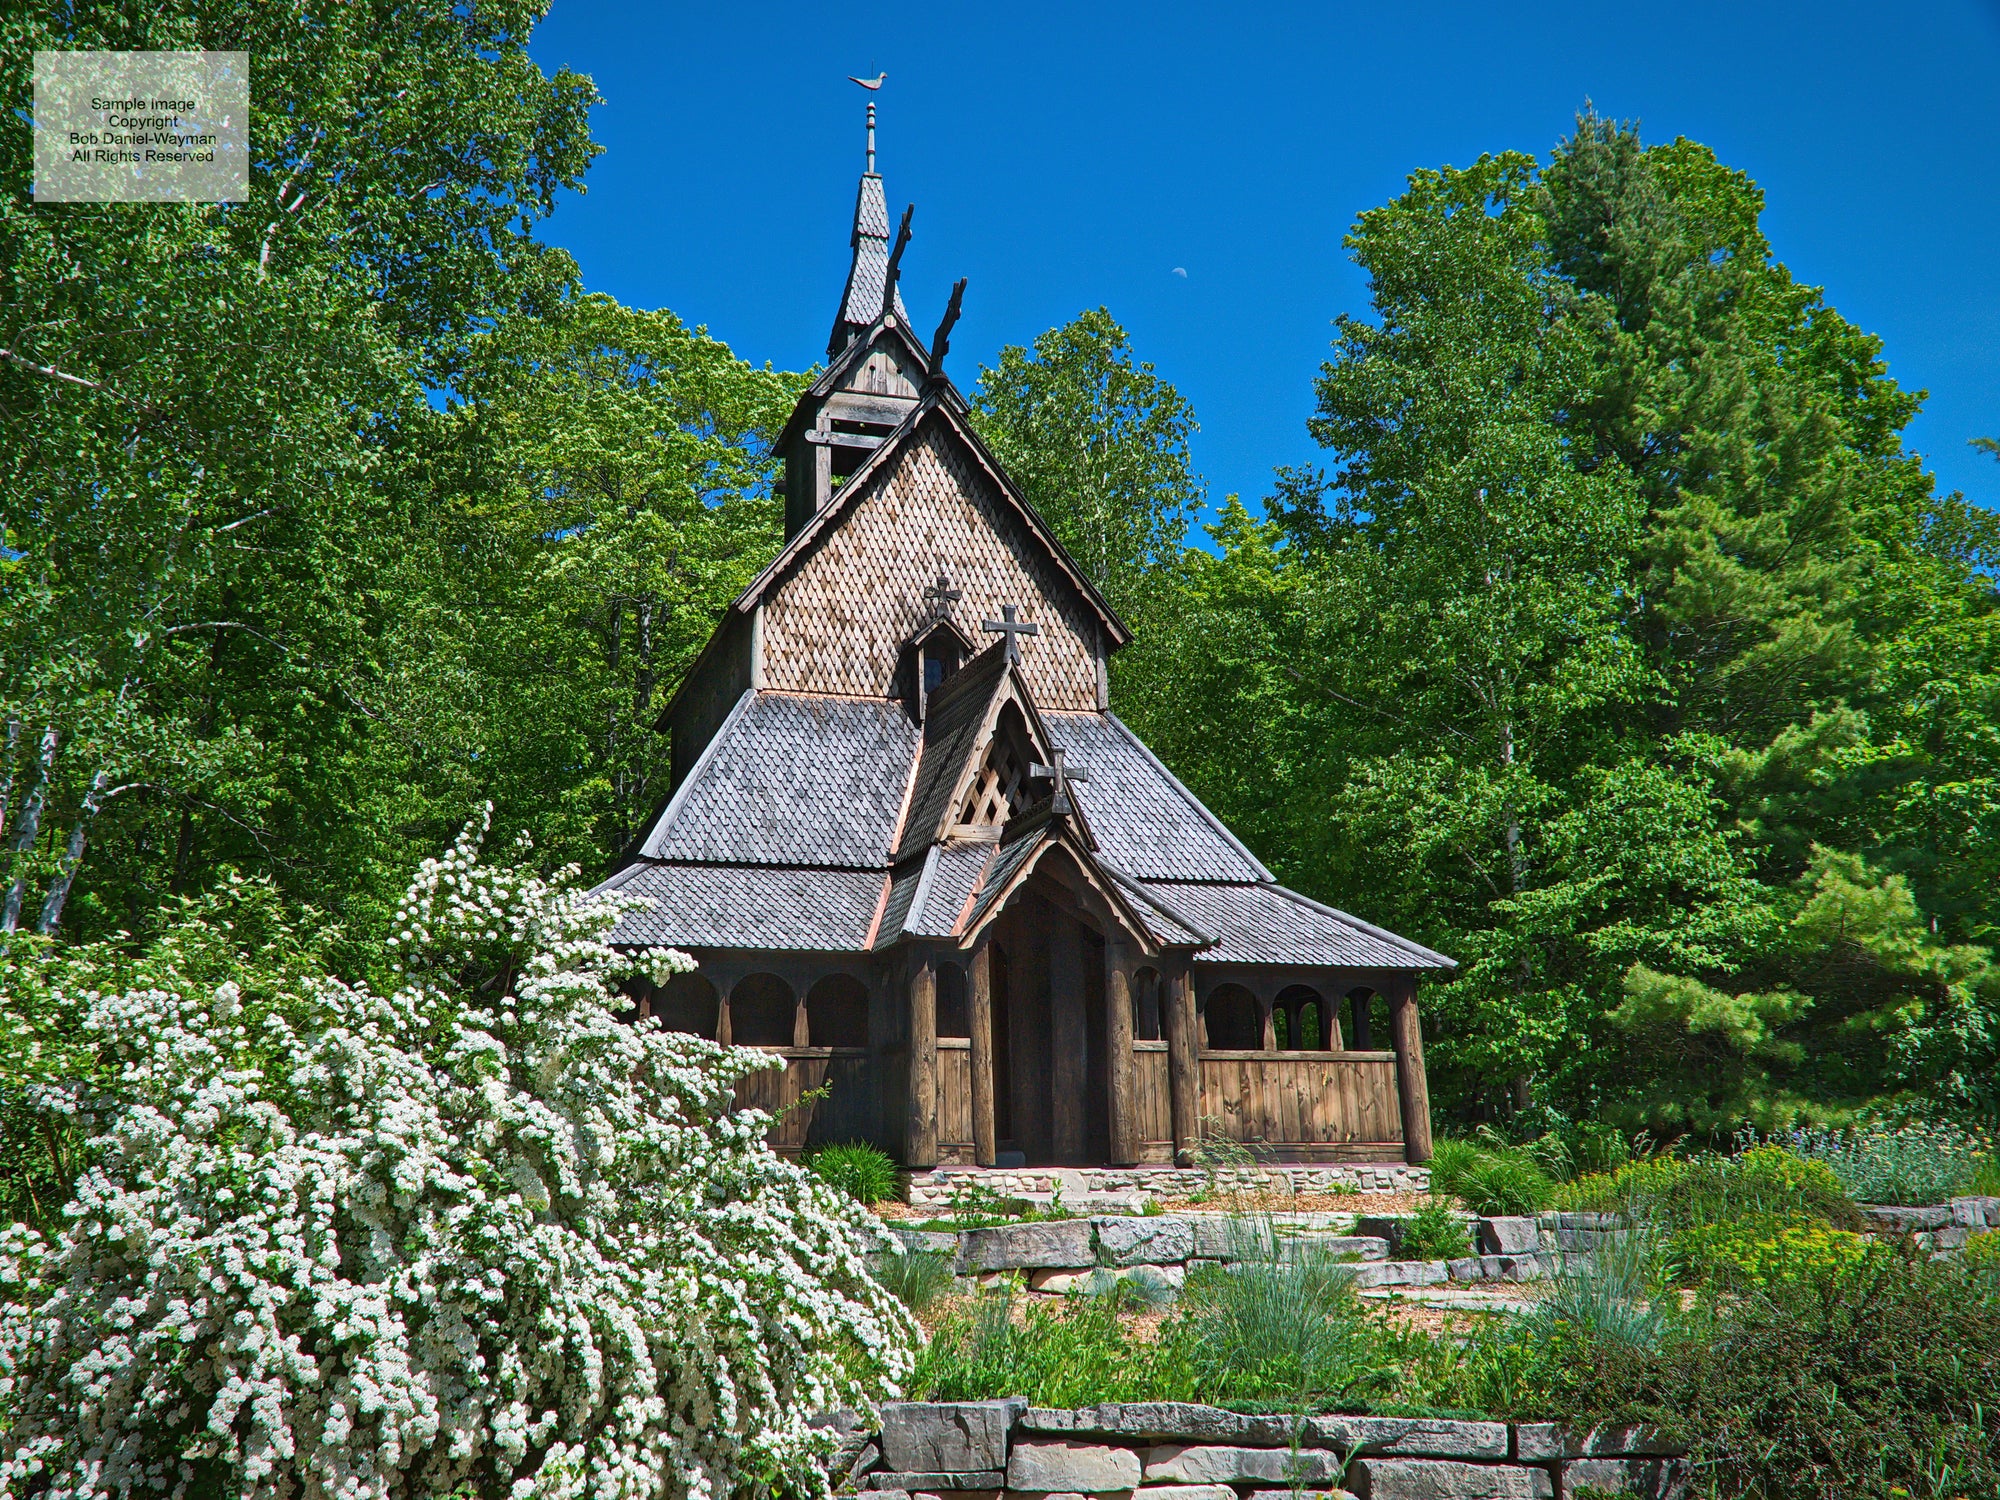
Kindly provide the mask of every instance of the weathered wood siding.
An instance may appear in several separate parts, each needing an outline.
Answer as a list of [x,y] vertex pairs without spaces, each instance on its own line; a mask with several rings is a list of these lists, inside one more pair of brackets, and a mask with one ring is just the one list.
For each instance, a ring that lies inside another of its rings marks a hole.
[[[734,1089],[738,1108],[763,1108],[778,1117],[768,1137],[774,1148],[788,1155],[814,1145],[869,1140],[875,1133],[875,1105],[869,1056],[862,1048],[794,1047],[768,1049],[787,1059],[783,1071],[762,1071],[739,1081]],[[824,1085],[829,1089],[826,1098],[801,1105],[801,1098]]]
[[948,1152],[953,1159],[969,1160],[973,1144],[971,1092],[970,1042],[966,1038],[939,1038],[937,1044],[938,1143],[941,1156]]
[[1277,1052],[1204,1049],[1200,1057],[1200,1111],[1206,1129],[1217,1129],[1230,1140],[1278,1145],[1323,1146],[1401,1142],[1402,1132],[1393,1052]]
[[1172,1160],[1172,1136],[1170,1080],[1168,1045],[1165,1041],[1136,1041],[1132,1044],[1136,1126],[1142,1160]]
[[952,617],[976,641],[985,642],[980,623],[1013,603],[1041,632],[1023,642],[1023,665],[1039,707],[1086,712],[1097,707],[1096,616],[953,437],[933,426],[901,452],[888,471],[864,482],[870,487],[766,598],[762,640],[765,684],[771,688],[861,696],[886,696],[894,692],[898,650],[926,609],[923,593],[942,567],[963,596]]

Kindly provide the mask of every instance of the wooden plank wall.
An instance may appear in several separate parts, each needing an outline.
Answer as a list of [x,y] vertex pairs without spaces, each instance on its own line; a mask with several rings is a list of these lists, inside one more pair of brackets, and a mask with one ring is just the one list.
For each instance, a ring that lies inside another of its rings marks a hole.
[[[1172,1159],[1172,1135],[1168,1042],[1135,1040],[1133,1045],[1135,1113],[1142,1160]],[[1164,1157],[1154,1148],[1164,1148]]]
[[950,1146],[955,1159],[970,1160],[973,1142],[971,1096],[970,1041],[964,1038],[939,1038],[937,1042],[938,1142],[941,1154]]
[[[862,1048],[768,1048],[786,1059],[784,1071],[763,1071],[739,1081],[734,1089],[738,1108],[763,1108],[778,1117],[768,1137],[774,1148],[788,1156],[817,1145],[870,1139],[875,1133],[874,1099],[868,1053]],[[827,1097],[801,1106],[800,1099],[824,1085],[828,1088]]]
[[1204,1050],[1200,1057],[1200,1114],[1205,1122],[1218,1121],[1222,1135],[1237,1141],[1314,1146],[1400,1142],[1402,1135],[1393,1052],[1283,1052]]

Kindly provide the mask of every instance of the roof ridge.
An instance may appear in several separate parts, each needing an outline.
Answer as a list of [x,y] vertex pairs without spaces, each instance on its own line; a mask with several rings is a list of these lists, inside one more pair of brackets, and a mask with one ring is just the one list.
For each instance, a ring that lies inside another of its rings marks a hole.
[[690,768],[638,844],[636,858],[658,859],[647,852],[657,839],[663,837],[684,806],[692,788],[717,754],[728,736],[728,732],[745,713],[758,694],[755,686],[745,688],[730,711],[717,727]]
[[1283,895],[1418,955],[1452,968],[1458,968],[1457,961],[1404,937],[1284,886],[1273,879],[1265,883]]

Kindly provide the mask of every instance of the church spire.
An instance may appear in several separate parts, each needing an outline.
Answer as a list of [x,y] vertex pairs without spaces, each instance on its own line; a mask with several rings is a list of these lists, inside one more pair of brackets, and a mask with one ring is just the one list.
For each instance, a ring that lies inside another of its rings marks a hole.
[[[860,178],[851,237],[853,255],[840,309],[829,341],[828,356],[832,358],[881,315],[890,255],[891,230],[882,178],[876,169],[876,109],[872,96],[867,105],[865,170]],[[894,302],[896,316],[907,325],[908,316],[898,289]],[[879,87],[879,81],[856,80],[867,88]]]

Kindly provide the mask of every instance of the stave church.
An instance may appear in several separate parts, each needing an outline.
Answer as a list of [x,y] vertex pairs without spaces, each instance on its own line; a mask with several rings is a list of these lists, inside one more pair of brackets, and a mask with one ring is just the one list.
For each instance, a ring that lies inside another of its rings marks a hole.
[[612,941],[684,948],[700,967],[636,998],[641,1012],[718,1041],[774,1050],[786,1064],[739,1085],[740,1101],[772,1109],[779,1149],[870,1140],[910,1167],[1165,1164],[1184,1160],[1204,1136],[1232,1139],[1269,1162],[1427,1161],[1431,1149],[1417,982],[1450,959],[1284,887],[1111,710],[1107,666],[1130,632],[992,457],[943,365],[962,281],[932,341],[917,338],[899,290],[908,214],[892,237],[870,103],[847,275],[821,373],[778,435],[786,523],[783,549],[726,612],[659,722],[672,747],[671,797],[604,886],[649,900],[622,920]]

